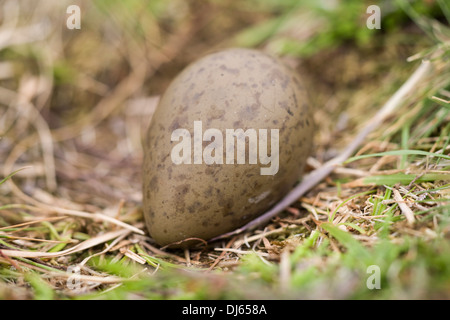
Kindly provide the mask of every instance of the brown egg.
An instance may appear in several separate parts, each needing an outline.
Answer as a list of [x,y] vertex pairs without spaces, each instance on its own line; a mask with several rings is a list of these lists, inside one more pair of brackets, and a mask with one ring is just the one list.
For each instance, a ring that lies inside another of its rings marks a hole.
[[306,92],[297,75],[276,59],[259,51],[246,49],[229,49],[208,55],[190,65],[175,78],[161,98],[150,124],[144,144],[143,186],[144,212],[147,228],[152,238],[162,246],[190,238],[200,238],[206,240],[242,226],[267,210],[285,195],[301,178],[305,161],[311,150],[313,125]]

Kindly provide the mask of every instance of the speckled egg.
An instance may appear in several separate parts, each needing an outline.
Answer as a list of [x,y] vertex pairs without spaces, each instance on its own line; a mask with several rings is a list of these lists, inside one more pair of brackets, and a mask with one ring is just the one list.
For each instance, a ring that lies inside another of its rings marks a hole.
[[275,58],[256,50],[242,49],[229,49],[210,54],[191,64],[176,77],[162,96],[150,123],[144,143],[143,186],[143,207],[146,224],[151,237],[160,245],[167,245],[191,238],[209,239],[240,227],[265,212],[286,194],[301,178],[305,161],[311,150],[313,131],[312,119],[306,91],[296,73]]

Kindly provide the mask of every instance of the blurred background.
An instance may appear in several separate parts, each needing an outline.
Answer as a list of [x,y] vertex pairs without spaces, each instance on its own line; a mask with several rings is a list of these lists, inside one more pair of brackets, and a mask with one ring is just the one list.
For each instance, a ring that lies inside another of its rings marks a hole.
[[[141,137],[160,96],[171,80],[189,63],[214,50],[233,46],[257,48],[281,57],[301,74],[308,86],[321,128],[317,135],[317,157],[321,161],[333,156],[336,133],[347,127],[352,128],[359,121],[357,109],[371,110],[395,88],[379,86],[386,78],[402,80],[406,67],[406,59],[431,43],[395,1],[379,1],[381,12],[381,29],[369,29],[366,25],[370,1],[251,0],[247,1],[215,0],[202,1],[160,0],[143,1],[135,0],[58,1],[48,0],[31,1],[2,0],[0,4],[0,154],[4,176],[21,167],[32,164],[32,168],[18,174],[33,177],[23,186],[30,195],[37,190],[55,192],[58,181],[63,188],[65,180],[70,182],[66,189],[60,188],[58,193],[67,192],[77,202],[91,196],[92,189],[102,196],[95,199],[103,206],[121,198],[137,202],[141,200],[139,171],[141,159]],[[417,12],[442,18],[443,14],[436,1],[411,1]],[[70,5],[76,5],[81,11],[71,11]],[[368,96],[380,89],[384,94]]]

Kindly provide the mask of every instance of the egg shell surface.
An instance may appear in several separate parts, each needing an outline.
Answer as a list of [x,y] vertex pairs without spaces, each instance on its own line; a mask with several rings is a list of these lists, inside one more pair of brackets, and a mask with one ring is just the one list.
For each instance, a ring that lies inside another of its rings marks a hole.
[[[290,191],[301,178],[305,162],[311,150],[313,133],[313,123],[306,91],[297,74],[273,57],[256,50],[244,49],[229,49],[210,54],[191,64],[174,79],[162,96],[150,123],[144,143],[143,184],[143,209],[147,228],[152,238],[160,245],[175,243],[188,238],[200,238],[206,240],[240,227],[266,211]],[[260,169],[270,167],[271,163],[262,164],[260,156],[261,146],[257,145],[257,163],[250,163],[249,149],[256,147],[250,143],[250,137],[245,142],[245,163],[238,163],[237,139],[234,143],[234,163],[226,163],[228,150],[227,129],[253,130],[261,142],[260,128],[267,131],[267,155],[278,155],[278,169],[275,174],[262,175]],[[222,151],[223,163],[206,163],[205,158],[195,159],[195,148],[201,145],[203,150],[214,142],[220,143],[218,135],[209,141],[195,130],[195,124],[201,124],[202,134],[211,127],[223,133],[222,149],[215,149]],[[176,129],[186,129],[189,133],[192,146],[189,163],[175,164],[173,158],[173,150],[182,140],[172,141],[172,135]],[[278,150],[271,143],[272,128],[278,130]]]

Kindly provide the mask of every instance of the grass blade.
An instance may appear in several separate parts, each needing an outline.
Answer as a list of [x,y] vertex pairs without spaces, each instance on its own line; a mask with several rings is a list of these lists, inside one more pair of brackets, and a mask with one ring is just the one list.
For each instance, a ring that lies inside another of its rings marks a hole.
[[407,185],[414,181],[417,183],[431,181],[436,181],[441,180],[446,181],[450,181],[450,173],[429,173],[421,175],[414,174],[410,174],[396,173],[398,174],[384,175],[380,175],[370,176],[363,178],[363,183],[367,185],[384,185],[391,186],[398,183],[405,185]]
[[448,160],[450,160],[450,156],[438,153],[429,152],[420,150],[391,150],[393,151],[388,151],[384,152],[371,154],[355,156],[350,158],[346,161],[343,163],[348,163],[367,158],[375,157],[379,157],[391,155],[403,156],[412,155],[416,155],[429,156],[441,158]]
[[31,168],[31,166],[27,166],[22,168],[21,168],[13,172],[0,181],[0,185],[1,185],[13,176],[19,172],[26,169]]

